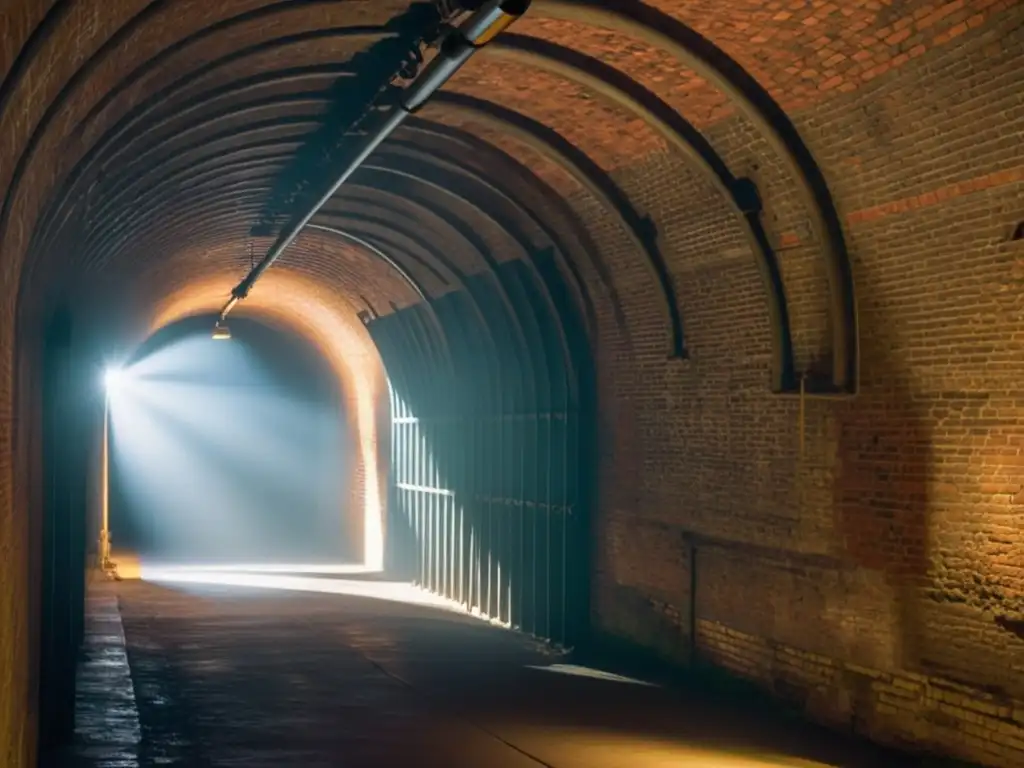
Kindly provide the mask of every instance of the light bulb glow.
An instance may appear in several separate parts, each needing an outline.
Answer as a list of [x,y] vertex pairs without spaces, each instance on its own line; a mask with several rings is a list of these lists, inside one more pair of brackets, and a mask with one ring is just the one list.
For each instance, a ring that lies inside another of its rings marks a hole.
[[114,393],[123,385],[125,377],[124,371],[117,368],[108,368],[104,374],[104,384],[108,393]]

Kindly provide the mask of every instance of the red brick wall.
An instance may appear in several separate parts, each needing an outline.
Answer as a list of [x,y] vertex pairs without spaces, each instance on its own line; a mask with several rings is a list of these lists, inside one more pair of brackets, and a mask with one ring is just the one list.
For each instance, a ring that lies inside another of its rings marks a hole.
[[[654,216],[681,305],[691,359],[668,361],[669,328],[650,271],[616,221],[561,171],[516,141],[433,107],[425,116],[461,125],[508,150],[570,198],[601,252],[577,255],[597,306],[601,457],[596,618],[602,627],[686,663],[694,653],[803,703],[812,716],[887,741],[903,741],[999,766],[1024,764],[1024,644],[1013,629],[1024,616],[1022,529],[1022,244],[1007,241],[1024,212],[1024,158],[1020,152],[1024,6],[1014,0],[809,1],[649,0],[719,45],[765,87],[789,113],[821,165],[841,214],[852,255],[861,325],[862,390],[854,401],[807,401],[802,437],[797,400],[768,395],[769,327],[763,287],[737,221],[724,202],[641,122],[585,90],[550,75],[509,76],[508,67],[481,55],[451,87],[512,107],[558,129],[615,177],[639,209]],[[181,52],[82,124],[105,90],[160,48],[228,15],[262,6],[262,0],[220,4],[191,0],[168,5],[77,83],[45,129],[37,126],[76,70],[108,37],[145,7],[145,0],[110,0],[102,5],[75,1],[9,96],[0,140],[0,188],[6,188],[33,133],[40,133],[0,240],[0,548],[0,563],[0,765],[29,765],[32,737],[28,664],[32,624],[27,595],[31,413],[25,397],[14,400],[15,365],[14,330],[22,262],[39,207],[92,141],[156,86],[223,53],[273,36],[346,23],[381,23],[405,3],[339,3],[309,15],[299,5],[272,23],[252,23]],[[767,229],[780,255],[801,371],[830,355],[824,263],[794,180],[758,128],[721,91],[668,54],[618,32],[545,18],[542,0],[516,29],[597,56],[650,88],[702,129],[736,174],[754,177],[765,197]],[[83,241],[72,220],[64,246],[43,262],[27,298],[42,305],[49,275],[64,274],[93,286],[96,272],[119,277],[141,306],[215,271],[241,271],[244,221],[203,228],[201,215],[166,226],[178,200],[170,200],[125,240],[88,265],[74,260]],[[371,274],[344,261],[336,248],[316,248],[294,261],[353,309]],[[256,71],[335,61],[349,47],[323,43],[287,47],[224,70],[203,87]],[[0,72],[7,72],[29,32],[52,3],[25,1],[0,18]],[[399,205],[403,223],[428,234],[461,269],[477,271],[482,263],[440,222]],[[469,211],[453,205],[503,260],[520,254]],[[407,288],[374,280],[373,300],[409,301]],[[346,206],[361,210],[375,195],[346,195]],[[433,294],[443,292],[422,269],[417,276]],[[16,374],[31,392],[31,369]],[[310,306],[297,301],[291,309],[300,318]]]
[[[934,48],[890,71],[863,73],[857,89],[799,105],[792,116],[825,172],[842,216],[853,260],[861,330],[861,393],[850,401],[807,400],[802,452],[798,400],[768,394],[769,327],[758,273],[734,220],[673,157],[658,155],[616,171],[632,198],[656,215],[677,284],[692,360],[665,361],[664,320],[648,315],[643,298],[654,286],[626,279],[619,285],[631,329],[659,344],[601,357],[606,435],[630,435],[604,458],[597,619],[607,629],[680,659],[692,639],[696,656],[744,675],[803,705],[816,718],[884,740],[957,755],[992,765],[1024,765],[1024,641],[1012,625],[1024,616],[1024,400],[1023,243],[1008,240],[1024,213],[1024,158],[1022,154],[1024,41],[1020,8],[995,22],[958,32],[957,44]],[[780,250],[800,369],[829,353],[821,260],[768,150],[745,120],[734,116],[711,124],[706,133],[737,173],[750,172],[765,192],[769,230]],[[622,261],[635,256],[610,229],[601,241],[619,284]],[[692,599],[697,625],[688,625]]]

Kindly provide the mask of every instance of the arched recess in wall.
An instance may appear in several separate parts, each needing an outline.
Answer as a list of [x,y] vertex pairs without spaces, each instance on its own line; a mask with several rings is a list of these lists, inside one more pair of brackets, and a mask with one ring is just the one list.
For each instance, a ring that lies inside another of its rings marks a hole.
[[[820,248],[828,277],[832,364],[831,382],[810,381],[821,394],[855,394],[858,386],[859,344],[855,295],[850,262],[840,219],[823,173],[788,115],[760,83],[715,44],[673,17],[652,7],[622,0],[537,0],[532,8],[540,16],[619,32],[668,53],[715,85],[756,125],[796,180]],[[784,391],[791,391],[799,385],[796,381],[782,382]],[[777,339],[790,331],[776,328],[773,334]],[[773,323],[784,318],[775,316]]]
[[[134,564],[151,566],[159,562],[225,563],[335,563],[358,569],[368,549],[364,471],[355,414],[347,413],[354,394],[339,381],[338,372],[323,353],[285,324],[250,313],[232,319],[230,341],[211,339],[212,313],[187,316],[158,329],[125,357],[110,357],[103,375],[94,377],[106,383],[105,474],[100,478],[113,561],[122,577],[140,574]],[[89,541],[99,541],[99,531]]]
[[[326,360],[336,375],[340,391],[349,411],[355,474],[361,481],[353,485],[352,509],[360,512],[355,528],[362,533],[363,562],[369,568],[378,569],[383,565],[386,479],[388,470],[386,459],[387,434],[380,434],[380,409],[385,402],[386,390],[380,358],[370,339],[356,317],[357,310],[334,303],[308,278],[280,270],[267,280],[267,285],[248,302],[244,314],[262,322],[283,327],[309,341]],[[153,310],[145,326],[147,338],[160,329],[192,316],[217,312],[223,292],[223,284],[231,275],[217,275],[184,285],[169,294]]]

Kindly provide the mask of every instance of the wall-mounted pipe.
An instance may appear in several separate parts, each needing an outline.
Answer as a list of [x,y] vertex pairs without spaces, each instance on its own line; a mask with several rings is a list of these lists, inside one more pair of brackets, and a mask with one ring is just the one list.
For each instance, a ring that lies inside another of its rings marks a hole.
[[472,55],[526,12],[532,0],[490,0],[486,4],[472,14],[444,40],[437,55],[404,92],[397,106],[375,132],[366,137],[355,156],[313,206],[281,233],[266,255],[232,291],[231,297],[221,311],[217,325],[223,322],[237,303],[248,295],[256,281],[278,258],[316,214],[348,179],[383,142],[412,114],[424,105],[469,59]]

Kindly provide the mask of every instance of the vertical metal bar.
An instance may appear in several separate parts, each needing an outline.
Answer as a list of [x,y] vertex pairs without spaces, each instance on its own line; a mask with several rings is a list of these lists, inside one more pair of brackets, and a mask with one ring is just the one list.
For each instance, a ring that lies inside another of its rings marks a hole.
[[534,480],[535,502],[529,517],[529,541],[530,553],[529,557],[530,579],[530,611],[531,633],[538,637],[542,637],[541,616],[542,599],[540,592],[540,557],[541,549],[539,536],[541,516],[547,512],[544,507],[542,486],[543,474],[541,446],[544,432],[544,423],[542,419],[537,424],[536,436],[534,445],[538,449],[534,462],[536,474]]
[[561,624],[559,630],[559,641],[564,646],[568,645],[568,640],[566,632],[566,621],[569,608],[567,599],[568,543],[569,517],[571,513],[571,503],[568,493],[569,471],[570,430],[569,414],[566,408],[564,435],[560,453],[563,495],[561,505],[561,579],[560,612]]
[[438,356],[430,334],[422,320],[422,305],[418,305],[407,310],[409,336],[416,351],[421,376],[419,386],[423,389],[424,400],[418,423],[420,444],[424,459],[425,476],[419,490],[428,513],[430,533],[429,542],[430,560],[429,577],[430,581],[429,588],[436,593],[443,594],[443,589],[439,578],[440,554],[443,543],[443,532],[440,525],[438,485],[440,477],[438,463],[439,459],[436,430],[441,404],[442,388],[438,385],[441,375]]
[[[419,540],[421,534],[415,508],[415,500],[409,489],[401,489],[404,515],[408,522],[409,535],[405,544],[406,570],[411,580],[419,583]],[[402,425],[403,445],[403,459],[402,482],[409,485],[413,480],[415,468],[415,452],[413,424],[406,423]],[[404,411],[411,419],[411,412],[407,406]]]
[[440,487],[440,473],[438,467],[438,457],[434,454],[440,446],[433,445],[431,439],[435,435],[436,425],[437,402],[432,404],[432,411],[427,439],[430,462],[429,467],[430,472],[429,487],[434,490],[428,493],[435,523],[434,570],[434,577],[435,591],[439,594],[445,594],[443,581],[446,533],[444,524],[443,509],[443,497],[438,491]]
[[[388,376],[388,390],[391,421],[390,426],[390,453],[389,466],[390,474],[387,485],[389,514],[393,520],[400,520],[404,513],[400,499],[398,485],[401,474],[401,423],[395,420],[400,417],[397,396]],[[385,542],[385,568],[394,571],[400,562],[401,542],[398,538],[398,533],[401,529],[398,521],[393,524],[389,522]]]
[[499,367],[494,374],[495,400],[491,415],[492,433],[492,460],[490,464],[489,493],[489,520],[488,524],[489,540],[489,613],[494,618],[500,618],[500,574],[501,538],[500,533],[502,494],[502,479],[504,456],[504,417],[509,407],[510,394],[508,390],[509,377],[516,374],[509,358],[511,350],[504,316],[497,311],[501,304],[492,298],[484,307],[490,310],[493,327],[499,331],[500,346]]
[[[511,436],[512,440],[506,470],[506,495],[512,499],[506,528],[509,545],[504,552],[510,566],[510,591],[514,586],[521,599],[523,579],[522,558],[522,534],[524,517],[529,506],[525,485],[525,437],[527,425],[538,409],[538,374],[543,365],[544,341],[538,328],[529,296],[520,278],[521,262],[509,262],[501,266],[501,272],[511,308],[516,314],[521,334],[520,360],[516,367],[516,404],[510,415]],[[517,599],[515,614],[510,620],[522,624],[521,600]]]
[[[419,585],[429,590],[429,520],[424,508],[422,494],[415,490],[422,484],[423,466],[424,459],[418,423],[413,420],[411,432],[414,468],[409,493],[414,506],[419,534],[417,538],[418,545],[417,560],[419,567]],[[413,419],[419,419],[418,415]]]
[[[460,495],[454,495],[453,500],[458,529],[457,536],[457,551],[456,555],[457,561],[454,577],[457,585],[457,602],[466,605],[465,575],[466,571],[466,534],[467,536],[465,511]],[[459,439],[463,431],[459,427],[454,432],[459,445],[459,464],[461,469],[464,462],[465,450],[464,440]],[[455,486],[456,490],[461,487],[461,483]],[[461,420],[456,424],[461,427]]]
[[[397,542],[397,557],[401,558],[401,573],[411,578],[414,572],[410,569],[409,565],[412,554],[411,544],[415,536],[414,525],[405,492],[399,487],[399,483],[404,482],[408,474],[408,424],[400,423],[393,426],[393,433],[396,444],[397,458],[392,467],[394,478],[392,485],[395,489],[396,505],[396,517],[406,522],[405,534],[401,542]],[[396,393],[394,398],[397,405],[402,402]]]
[[[453,367],[449,411],[452,421],[451,441],[456,457],[454,463],[456,468],[452,485],[454,494],[453,500],[459,521],[458,566],[457,574],[458,582],[457,601],[468,607],[470,603],[469,567],[470,549],[470,528],[467,509],[468,499],[469,464],[472,449],[471,436],[466,428],[468,423],[466,411],[470,406],[468,392],[463,391],[465,379],[463,372],[465,357],[464,335],[460,333],[448,333]],[[439,319],[445,320],[439,311]]]
[[507,391],[508,383],[503,375],[499,380],[501,384],[501,405],[498,411],[494,488],[491,495],[495,497],[494,507],[496,514],[492,522],[492,529],[494,533],[494,542],[493,547],[495,568],[494,575],[493,615],[499,620],[503,620],[503,556],[504,538],[503,534],[504,520],[507,514],[506,505],[505,483],[507,467],[506,446],[509,410],[514,405],[510,402],[514,394],[510,395]]
[[433,577],[435,536],[434,522],[429,495],[425,494],[422,489],[429,484],[429,458],[423,432],[422,423],[418,423],[417,438],[417,449],[419,453],[419,474],[417,482],[417,493],[424,520],[425,533],[424,540],[424,581],[427,589],[433,591],[435,586]]
[[424,402],[424,408],[420,413],[417,432],[417,447],[420,458],[420,471],[417,480],[417,495],[423,514],[425,530],[424,543],[424,560],[425,566],[424,577],[425,585],[428,590],[433,591],[435,586],[433,577],[435,537],[433,512],[429,495],[423,492],[423,488],[429,485],[429,457],[423,433],[422,415],[429,405]]
[[478,450],[474,472],[475,503],[477,518],[477,609],[483,614],[487,614],[487,604],[489,569],[487,550],[489,545],[488,532],[489,518],[486,498],[488,487],[488,471],[490,455],[490,445],[487,418],[492,401],[491,382],[489,373],[485,367],[480,389],[481,402],[475,420]]
[[[495,560],[494,511],[495,481],[498,470],[498,452],[497,443],[499,426],[495,424],[495,416],[502,412],[503,400],[502,373],[504,373],[504,348],[499,346],[498,367],[491,375],[488,389],[493,392],[487,417],[488,445],[485,479],[485,515],[486,577],[485,613],[492,618],[495,614],[494,601],[495,595],[494,580]],[[484,307],[489,307],[485,302]]]

